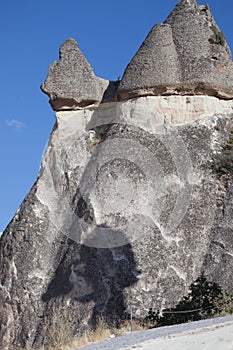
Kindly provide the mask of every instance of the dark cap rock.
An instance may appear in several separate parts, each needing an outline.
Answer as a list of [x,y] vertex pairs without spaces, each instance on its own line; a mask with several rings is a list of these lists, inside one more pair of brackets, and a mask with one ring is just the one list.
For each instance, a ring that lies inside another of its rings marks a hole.
[[54,110],[71,109],[75,109],[80,107],[84,107],[91,104],[100,102],[108,85],[108,81],[96,77],[91,66],[83,55],[74,39],[69,39],[60,47],[59,56],[59,61],[50,65],[47,78],[41,87],[42,91],[50,97],[50,104]]
[[161,25],[154,26],[141,46],[136,54],[128,65],[125,71],[117,93],[119,100],[138,96],[149,95],[178,94],[200,94],[216,96],[222,98],[229,99],[233,98],[233,69],[232,58],[230,50],[223,33],[218,27],[212,15],[208,6],[199,6],[195,0],[180,0],[165,22]]

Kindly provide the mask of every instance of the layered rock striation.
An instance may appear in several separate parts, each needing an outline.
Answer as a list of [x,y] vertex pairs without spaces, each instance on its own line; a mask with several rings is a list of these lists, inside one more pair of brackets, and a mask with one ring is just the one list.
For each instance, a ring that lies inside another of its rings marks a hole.
[[[55,336],[65,331],[71,338],[96,325],[99,317],[104,317],[108,323],[118,325],[121,320],[129,317],[130,304],[134,307],[136,318],[145,317],[145,309],[161,309],[173,306],[187,293],[191,283],[204,273],[208,280],[218,283],[225,292],[232,292],[233,244],[233,197],[232,154],[233,130],[232,67],[230,50],[225,42],[213,35],[213,20],[208,7],[201,7],[193,0],[181,0],[164,24],[155,26],[127,68],[121,82],[108,82],[96,77],[75,42],[69,39],[61,48],[59,61],[50,67],[48,76],[41,89],[49,95],[51,105],[56,111],[56,122],[47,147],[36,182],[1,237],[0,244],[0,349],[12,350],[18,347],[30,349],[51,343]],[[210,54],[218,58],[211,60]]]

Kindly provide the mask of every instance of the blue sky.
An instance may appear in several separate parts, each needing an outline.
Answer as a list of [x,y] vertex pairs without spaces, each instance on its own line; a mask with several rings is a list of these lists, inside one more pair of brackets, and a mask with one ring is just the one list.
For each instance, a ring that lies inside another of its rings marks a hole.
[[[68,38],[73,37],[78,43],[80,48],[94,69],[96,75],[108,79],[115,80],[120,76],[153,25],[164,21],[176,4],[177,0],[120,0],[116,1],[106,0],[42,0],[38,1],[26,0],[8,0],[1,3],[0,22],[1,51],[0,68],[1,83],[0,90],[1,101],[0,116],[0,146],[1,154],[0,189],[1,200],[0,205],[0,232],[10,222],[15,212],[30,189],[37,177],[41,159],[43,153],[55,120],[54,113],[48,103],[48,97],[40,91],[40,85],[45,80],[49,64],[58,59],[59,46]],[[224,31],[228,43],[233,51],[232,23],[233,5],[233,0],[209,0],[208,3],[220,28]]]

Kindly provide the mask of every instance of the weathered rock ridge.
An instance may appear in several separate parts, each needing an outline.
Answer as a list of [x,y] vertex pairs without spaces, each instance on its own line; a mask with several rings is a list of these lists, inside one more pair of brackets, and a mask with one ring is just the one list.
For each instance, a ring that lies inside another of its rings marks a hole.
[[[43,158],[38,178],[0,239],[0,349],[12,350],[18,347],[30,349],[50,341],[55,328],[69,330],[71,336],[95,325],[99,316],[112,324],[128,317],[130,303],[135,307],[135,316],[145,317],[144,308],[161,309],[175,305],[188,291],[189,285],[203,273],[209,280],[218,283],[226,293],[233,290],[232,272],[233,264],[233,181],[232,168],[226,167],[225,150],[232,161],[233,123],[233,99],[230,99],[232,86],[230,56],[226,43],[207,42],[226,62],[226,70],[220,78],[216,76],[221,59],[214,65],[206,58],[210,48],[203,42],[203,59],[210,72],[202,91],[190,89],[207,76],[199,71],[199,63],[192,59],[190,49],[200,50],[193,43],[183,43],[185,29],[188,38],[197,38],[185,23],[190,20],[193,29],[204,35],[213,21],[208,8],[198,6],[194,0],[181,0],[164,25],[155,26],[127,69],[121,82],[108,82],[95,77],[92,69],[74,41],[69,39],[60,50],[60,60],[50,67],[48,76],[42,88],[50,97],[51,106],[56,110],[56,122]],[[170,60],[166,71],[159,63],[165,57]],[[178,91],[175,83],[177,78],[184,88]],[[165,97],[159,85],[167,88]],[[165,44],[161,49],[160,41]]]

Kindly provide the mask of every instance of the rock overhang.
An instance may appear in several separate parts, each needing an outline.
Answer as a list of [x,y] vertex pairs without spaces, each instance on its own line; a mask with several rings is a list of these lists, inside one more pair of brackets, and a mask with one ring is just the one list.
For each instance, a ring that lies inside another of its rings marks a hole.
[[[220,100],[216,97],[212,96],[189,96],[171,95],[169,96],[143,96],[123,101],[111,102],[104,103],[99,106],[88,106],[83,109],[75,110],[65,110],[56,112],[57,123],[60,130],[74,129],[86,131],[94,130],[100,126],[113,124],[132,125],[156,134],[167,126],[179,126],[191,124],[196,121],[216,115],[233,115],[233,100]],[[133,115],[131,112],[133,109]]]

